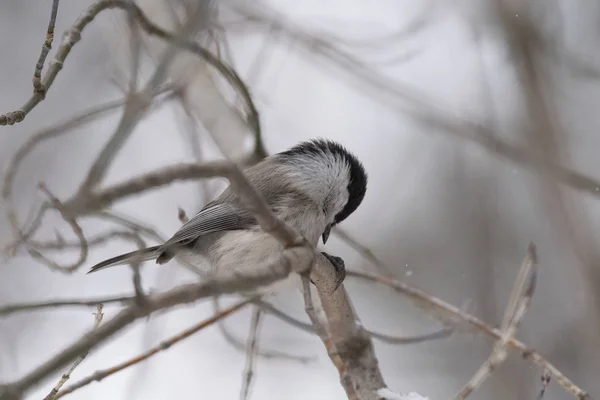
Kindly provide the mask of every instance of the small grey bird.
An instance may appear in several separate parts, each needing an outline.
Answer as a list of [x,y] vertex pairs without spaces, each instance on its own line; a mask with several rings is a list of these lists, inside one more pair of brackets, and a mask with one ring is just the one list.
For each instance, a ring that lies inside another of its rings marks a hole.
[[[268,157],[245,171],[247,178],[262,195],[274,214],[306,238],[315,247],[320,237],[326,243],[331,229],[352,214],[362,202],[367,189],[367,175],[363,166],[357,158],[342,146],[330,140],[318,139],[299,144],[288,150]],[[279,258],[284,247],[269,234],[261,230],[254,217],[241,204],[237,195],[228,187],[218,198],[208,204],[197,214],[186,223],[164,244],[116,256],[93,266],[88,273],[99,271],[113,266],[130,263],[133,259],[143,261],[155,259],[157,264],[165,264],[174,257],[196,266],[200,266],[215,277],[238,276],[256,271]],[[336,269],[340,283],[345,275],[343,260],[323,253]]]

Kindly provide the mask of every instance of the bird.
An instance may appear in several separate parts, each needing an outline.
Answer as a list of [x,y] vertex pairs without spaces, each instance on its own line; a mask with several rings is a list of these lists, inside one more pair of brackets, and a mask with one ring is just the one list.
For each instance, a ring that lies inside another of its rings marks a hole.
[[[273,213],[316,247],[320,239],[326,244],[332,228],[348,218],[361,205],[366,193],[368,176],[363,165],[357,157],[340,144],[331,140],[319,138],[300,143],[289,149],[267,157],[244,171],[245,176],[262,196]],[[87,274],[93,273],[119,265],[151,260],[155,260],[157,264],[165,264],[175,258],[200,268],[214,278],[240,276],[258,271],[281,256],[283,245],[271,235],[261,229],[254,216],[244,208],[238,195],[229,186],[214,200],[205,205],[196,215],[187,222],[165,243],[112,257],[93,266]],[[340,283],[344,279],[345,269],[343,259],[322,252],[336,270],[336,275]]]

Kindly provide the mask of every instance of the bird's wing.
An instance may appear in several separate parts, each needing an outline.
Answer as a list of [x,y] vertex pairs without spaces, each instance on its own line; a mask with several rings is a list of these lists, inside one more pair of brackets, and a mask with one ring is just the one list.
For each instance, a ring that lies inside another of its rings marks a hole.
[[184,244],[194,240],[203,235],[210,233],[231,230],[247,229],[256,226],[257,223],[252,214],[236,204],[230,203],[212,203],[208,205],[186,223],[165,243],[161,247],[163,249],[174,244]]
[[197,239],[201,236],[209,233],[222,231],[246,229],[256,226],[256,220],[249,212],[233,203],[216,203],[214,202],[209,204],[177,231],[172,238],[160,246],[156,246],[120,255],[104,261],[92,267],[88,273],[94,272],[115,266],[129,263],[133,261],[141,262],[153,259],[157,259],[157,263],[162,264],[169,261],[175,254],[169,249],[174,246],[183,246]]

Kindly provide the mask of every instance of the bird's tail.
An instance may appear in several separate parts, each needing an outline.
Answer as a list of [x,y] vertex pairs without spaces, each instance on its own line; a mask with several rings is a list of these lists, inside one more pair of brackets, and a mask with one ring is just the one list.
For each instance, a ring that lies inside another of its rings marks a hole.
[[108,259],[97,264],[92,267],[88,272],[88,274],[115,266],[129,263],[133,261],[138,262],[146,261],[156,259],[163,251],[162,246],[155,246],[151,247],[132,252],[127,253]]

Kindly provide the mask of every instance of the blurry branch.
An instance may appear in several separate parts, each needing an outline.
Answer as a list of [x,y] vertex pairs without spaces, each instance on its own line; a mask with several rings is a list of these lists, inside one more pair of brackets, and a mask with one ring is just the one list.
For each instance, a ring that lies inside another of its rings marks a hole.
[[[483,334],[496,341],[503,337],[502,331],[493,327],[474,316],[467,313],[452,305],[421,290],[411,286],[401,281],[378,275],[362,272],[347,270],[347,276],[366,280],[387,286],[411,299],[417,306],[426,310],[435,317],[441,319],[443,323],[455,324],[459,321],[466,323],[475,332]],[[577,386],[546,359],[534,350],[523,343],[513,338],[509,338],[506,343],[511,348],[519,352],[523,358],[535,364],[543,371],[548,371],[557,382],[578,399],[591,399],[588,393]]]
[[[530,147],[534,148],[550,160],[563,161],[569,156],[562,150],[566,145],[566,138],[568,134],[561,121],[561,109],[557,104],[555,91],[556,83],[546,60],[541,57],[544,46],[544,35],[535,22],[533,13],[526,2],[513,3],[498,0],[496,6],[498,16],[513,57],[514,68],[518,78],[523,98],[527,107],[523,121],[524,133]],[[600,310],[600,253],[598,249],[594,226],[590,222],[592,216],[581,202],[570,196],[554,183],[540,180],[542,191],[539,199],[560,237],[559,241],[567,244],[578,259],[577,267],[583,270],[584,278],[583,282],[587,287],[586,295],[592,298],[594,308],[591,313],[598,314]],[[520,14],[519,18],[512,17],[516,10]],[[599,334],[597,322],[593,329]],[[600,187],[596,187],[596,194],[600,193]]]
[[[55,387],[51,391],[43,400],[53,400],[57,398],[57,394],[64,385],[70,378],[73,372],[86,357],[89,352],[85,352],[77,358],[67,372],[68,373],[63,374],[61,378]],[[97,329],[101,322],[104,314],[102,312],[103,304],[98,304],[97,308],[97,312],[94,314],[95,318],[94,329]]]
[[[384,343],[401,345],[422,343],[423,342],[441,339],[451,336],[454,331],[451,327],[444,327],[433,332],[425,334],[412,336],[394,336],[380,333],[370,330],[366,330],[372,338]],[[312,324],[302,322],[294,318],[279,310],[270,304],[259,299],[257,302],[263,310],[285,322],[295,327],[308,333],[315,333],[315,329]]]
[[[155,93],[168,76],[169,69],[176,57],[178,49],[171,40],[169,46],[162,52],[158,64],[144,89],[140,91],[130,91],[127,95],[127,99],[122,116],[115,131],[90,168],[86,177],[79,190],[80,194],[87,193],[102,181],[112,162],[132,134],[135,128],[150,107]],[[187,36],[195,33],[205,19],[204,16],[207,12],[207,0],[197,1],[195,8],[187,18],[183,26],[177,34],[169,34],[173,40],[187,40]],[[139,22],[139,14],[150,24],[137,5],[132,1],[112,1],[114,7],[118,7],[127,11],[132,10],[127,16],[130,22]],[[137,86],[137,70],[130,78],[129,89]],[[132,39],[137,31],[137,27],[135,23],[130,28]],[[137,54],[131,54],[136,60],[132,63],[137,65]]]
[[384,343],[395,345],[401,345],[416,344],[436,340],[447,338],[453,334],[454,330],[448,327],[446,327],[427,334],[411,336],[393,336],[380,333],[369,330],[368,332],[372,338]]
[[[88,247],[94,247],[115,239],[127,239],[132,237],[135,232],[120,230],[112,230],[87,239]],[[38,249],[52,249],[57,250],[75,248],[79,248],[80,244],[79,242],[67,242],[62,237],[58,237],[56,241],[41,242],[31,241],[31,244]]]
[[30,152],[38,145],[46,140],[58,137],[70,132],[74,128],[84,123],[92,121],[106,113],[116,109],[124,104],[124,100],[116,100],[99,106],[95,106],[54,126],[46,128],[39,133],[35,134],[22,145],[12,157],[9,163],[9,166],[4,175],[2,190],[3,205],[6,210],[8,219],[14,231],[18,234],[20,225],[12,201],[12,188],[15,176],[21,163]]
[[106,369],[97,371],[90,376],[79,381],[59,392],[53,400],[55,400],[71,393],[95,381],[100,381],[107,377],[148,359],[158,353],[167,350],[172,346],[220,320],[236,312],[250,303],[253,299],[249,299],[238,303],[216,314],[212,317],[199,323],[171,338],[162,342],[157,346],[142,354],[134,358]]
[[154,188],[173,183],[180,180],[196,180],[202,178],[227,177],[231,168],[228,162],[219,161],[202,164],[190,163],[192,164],[182,164],[161,168],[153,172],[146,173],[126,181],[114,185],[104,189],[100,189],[83,196],[77,196],[65,202],[65,206],[73,216],[79,216],[98,211],[109,207],[116,201]]
[[40,187],[50,199],[50,205],[59,212],[65,221],[69,224],[80,243],[80,252],[79,257],[76,261],[69,265],[63,266],[45,256],[40,252],[32,248],[29,249],[29,254],[35,259],[44,263],[51,269],[66,272],[73,272],[86,261],[89,250],[88,244],[84,234],[80,226],[74,218],[65,212],[65,209],[60,201],[41,183]]
[[[168,42],[169,46],[150,81],[144,90],[138,93],[130,93],[127,98],[123,115],[115,133],[99,155],[89,171],[75,198],[81,202],[102,179],[115,156],[132,132],[134,127],[152,103],[152,98],[156,93],[158,85],[164,80],[168,66],[174,57],[176,48],[192,52],[217,70],[243,99],[245,108],[248,115],[246,120],[256,139],[256,151],[264,152],[262,144],[258,112],[255,107],[246,86],[233,69],[224,64],[209,51],[205,49],[195,42],[166,31],[152,23],[135,3],[123,0],[97,0],[80,18],[72,30],[76,30],[87,24],[102,10],[108,8],[120,8],[128,12],[128,16],[139,24],[140,28],[150,35],[158,37]],[[49,209],[48,204],[44,204],[36,216],[28,232],[21,234],[15,214],[10,219],[19,241],[23,242],[23,237],[27,238],[37,230],[45,213]],[[196,14],[202,14],[204,2],[200,2],[181,30],[185,33],[194,30],[196,22],[201,18],[195,18]],[[65,212],[66,208],[62,208],[61,214],[65,216],[70,215],[67,221],[71,224],[76,223],[75,218],[79,212]],[[242,173],[234,166],[231,173],[239,178]],[[34,249],[30,249],[39,259],[44,259],[39,252]],[[291,235],[288,231],[287,244],[291,243]],[[70,266],[63,271],[71,271],[75,269]],[[278,227],[281,232],[286,231],[282,227]]]
[[303,255],[294,249],[285,249],[282,254],[281,261],[270,265],[261,274],[182,285],[163,293],[146,296],[143,306],[134,302],[110,320],[96,329],[84,335],[62,351],[17,381],[4,385],[0,385],[0,400],[11,400],[20,399],[25,392],[67,364],[79,355],[92,349],[135,321],[158,311],[179,305],[194,302],[200,299],[223,294],[232,294],[271,284],[286,277],[293,267],[304,264]]
[[522,264],[512,290],[504,315],[501,327],[501,337],[495,344],[492,352],[488,358],[471,379],[455,397],[454,400],[464,400],[475,390],[480,387],[496,368],[506,360],[507,356],[507,342],[515,336],[518,327],[528,309],[535,288],[537,272],[537,259],[534,246],[530,245],[528,250],[528,254]]
[[[44,214],[48,209],[48,203],[42,205],[29,229],[25,232],[21,225],[12,199],[14,180],[21,164],[32,151],[47,140],[57,138],[67,133],[70,133],[75,128],[85,123],[93,121],[97,118],[104,115],[108,112],[116,109],[124,104],[125,99],[114,101],[90,108],[53,126],[48,127],[35,134],[24,143],[11,158],[7,169],[3,179],[2,192],[3,206],[13,234],[16,238],[16,242],[8,247],[14,252],[22,243],[34,248],[40,244],[29,240],[29,237],[34,234]],[[164,97],[159,98],[155,105],[157,107],[172,97],[172,92]],[[158,95],[163,94],[171,89],[168,87],[159,91]]]
[[52,47],[52,43],[54,39],[54,33],[59,4],[59,0],[53,0],[50,18],[48,25],[46,36],[38,61],[36,65],[32,82],[33,82],[33,86],[34,92],[39,92],[43,97],[46,90],[41,81],[41,75],[45,62],[47,56]]
[[[176,122],[181,128],[177,130],[181,132],[187,142],[194,158],[199,165],[205,162],[201,142],[201,127],[197,120],[193,116],[192,110],[187,107],[187,103],[183,101],[181,92],[179,94],[178,101],[175,108],[175,112],[179,112],[182,116],[176,118]],[[201,197],[200,204],[206,204],[213,198],[213,194],[206,179],[199,182],[199,193]]]
[[[296,47],[301,47],[311,54],[312,59],[324,61],[353,78],[346,81],[361,90],[365,91],[382,105],[395,111],[406,113],[419,122],[437,129],[446,134],[478,145],[490,152],[552,178],[565,185],[600,198],[600,180],[592,178],[566,167],[554,163],[538,152],[534,153],[496,138],[490,128],[482,124],[446,113],[447,107],[438,105],[409,86],[384,76],[364,63],[354,55],[339,48],[323,38],[329,36],[323,32],[311,32],[297,26],[283,16],[263,5],[242,6],[239,2],[233,9],[246,18],[247,22],[267,26],[288,37]],[[338,78],[344,75],[334,74]],[[262,9],[258,13],[255,9]]]
[[379,259],[376,256],[373,251],[361,243],[356,239],[349,234],[346,230],[337,226],[331,231],[350,247],[357,251],[358,253],[373,264],[381,274],[392,277],[394,274],[392,270],[388,268],[388,266]]
[[[269,359],[283,359],[296,361],[302,363],[307,363],[315,359],[313,357],[288,354],[287,353],[275,350],[262,348],[257,350],[257,356]],[[218,325],[219,329],[225,340],[234,348],[239,351],[246,352],[246,343],[245,343],[228,330],[224,320],[219,320]],[[217,297],[213,298],[214,313],[220,312],[220,305]],[[265,303],[260,300],[255,300],[254,304],[260,306],[263,311],[269,311],[264,307]],[[312,330],[312,325],[308,325]],[[314,333],[313,329],[312,333]]]
[[[56,300],[44,302],[18,303],[0,306],[0,317],[6,317],[16,313],[35,311],[55,308],[76,307],[94,307],[100,304],[106,305],[116,303],[123,305],[129,305],[136,297],[132,296],[118,296],[94,299],[70,299]],[[369,334],[375,339],[384,343],[401,345],[408,344],[413,344],[450,337],[453,332],[453,328],[442,328],[430,333],[411,336],[394,336],[369,330]],[[315,330],[312,324],[303,322],[292,317],[263,300],[257,300],[253,302],[267,313],[297,328],[310,334],[314,334]],[[260,349],[258,355],[267,359],[277,358],[294,360],[303,363],[310,362],[314,357],[292,355],[272,350]],[[245,345],[238,339],[232,336],[220,320],[219,325],[224,336],[236,349],[245,350]],[[220,308],[217,299],[213,299],[215,306],[215,313],[220,313]]]
[[135,296],[113,296],[115,297],[110,297],[95,299],[68,299],[34,303],[19,303],[2,306],[0,306],[0,317],[20,312],[42,310],[50,308],[69,307],[96,307],[101,304],[104,305],[113,303],[117,303],[127,305],[134,300]]
[[142,233],[158,242],[163,242],[167,240],[165,236],[161,234],[153,228],[124,214],[113,211],[101,211],[101,212],[89,214],[93,217],[101,219],[109,220],[132,231]]
[[248,400],[250,397],[250,390],[254,375],[255,363],[255,359],[258,352],[258,341],[261,319],[263,311],[258,307],[254,307],[252,315],[252,319],[246,349],[246,361],[242,386],[240,393],[240,400]]

